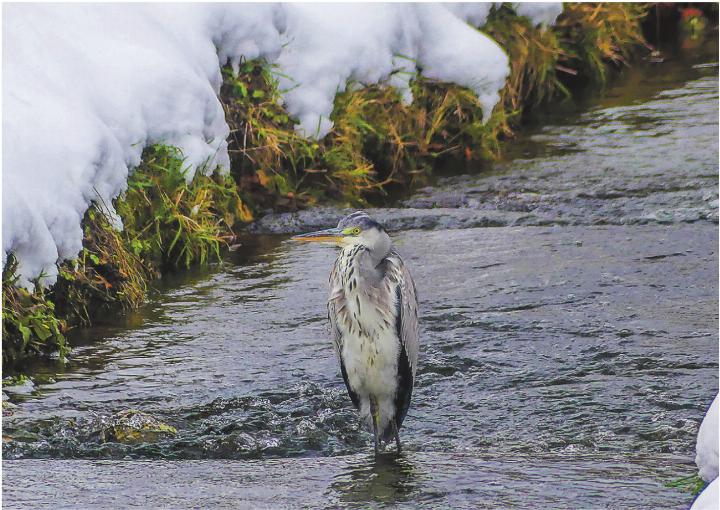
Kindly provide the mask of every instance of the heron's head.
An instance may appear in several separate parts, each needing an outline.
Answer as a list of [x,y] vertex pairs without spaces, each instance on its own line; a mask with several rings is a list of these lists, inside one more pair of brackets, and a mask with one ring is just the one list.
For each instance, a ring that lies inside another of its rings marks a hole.
[[365,246],[377,255],[385,256],[390,250],[391,241],[383,226],[362,211],[357,211],[340,220],[337,227],[295,236],[291,239],[298,241],[330,243],[342,247],[360,245]]

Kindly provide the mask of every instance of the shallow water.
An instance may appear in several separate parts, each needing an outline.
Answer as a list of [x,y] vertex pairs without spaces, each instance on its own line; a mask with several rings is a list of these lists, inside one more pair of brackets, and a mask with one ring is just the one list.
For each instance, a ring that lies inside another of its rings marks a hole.
[[[655,68],[632,73],[605,99],[533,132],[518,143],[515,155],[490,175],[449,177],[405,202],[403,208],[378,210],[376,215],[402,230],[393,237],[418,282],[422,312],[422,343],[418,380],[402,435],[406,451],[402,458],[372,459],[370,435],[359,428],[328,339],[325,313],[326,281],[335,253],[331,248],[292,244],[286,236],[256,235],[243,239],[244,247],[212,271],[190,273],[167,281],[162,293],[144,309],[114,324],[78,333],[70,362],[63,368],[45,365],[33,368],[34,388],[7,392],[18,407],[4,421],[3,501],[7,508],[148,507],[362,507],[395,504],[408,507],[627,508],[687,508],[692,496],[663,484],[694,472],[694,444],[699,422],[718,388],[717,66],[692,67],[698,60],[668,62],[671,74]],[[178,428],[178,436],[134,445],[100,442],[97,434],[112,413],[127,409],[140,409]],[[339,213],[330,209],[265,219],[257,229],[275,231],[325,225]]]

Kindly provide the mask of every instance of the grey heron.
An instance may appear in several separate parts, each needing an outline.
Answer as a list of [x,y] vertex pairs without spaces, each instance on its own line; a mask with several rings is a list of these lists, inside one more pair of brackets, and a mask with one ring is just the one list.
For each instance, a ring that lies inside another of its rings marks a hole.
[[375,452],[379,451],[379,444],[395,438],[397,453],[401,451],[399,432],[410,403],[417,367],[419,338],[418,321],[418,306],[414,281],[384,228],[364,212],[358,211],[342,219],[335,228],[294,236],[292,240],[303,241],[330,242],[342,248],[331,272],[328,311],[332,337],[344,381],[353,404],[359,411],[362,421],[373,431]]

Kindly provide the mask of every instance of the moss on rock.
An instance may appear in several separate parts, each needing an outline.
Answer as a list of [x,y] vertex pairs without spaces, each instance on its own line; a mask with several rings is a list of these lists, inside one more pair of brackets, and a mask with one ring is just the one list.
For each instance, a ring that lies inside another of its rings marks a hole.
[[175,428],[162,422],[151,415],[137,410],[127,410],[116,413],[110,417],[99,432],[101,442],[114,442],[126,444],[133,444],[155,442],[169,436],[174,436],[178,433]]

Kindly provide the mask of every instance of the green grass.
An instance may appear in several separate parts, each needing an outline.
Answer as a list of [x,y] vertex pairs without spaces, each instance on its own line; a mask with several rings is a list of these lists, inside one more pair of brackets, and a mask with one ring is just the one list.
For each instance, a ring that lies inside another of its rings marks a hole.
[[212,260],[220,260],[222,248],[234,237],[233,226],[236,222],[250,220],[252,216],[238,193],[237,187],[231,177],[216,173],[208,177],[201,167],[189,182],[187,178],[189,170],[180,151],[176,148],[163,145],[153,145],[145,151],[142,165],[129,176],[127,193],[114,205],[123,222],[125,241],[134,255],[148,264],[158,266],[163,270],[207,263]]
[[640,25],[642,19],[647,14],[648,4],[640,3],[566,3],[563,14],[559,17],[555,30],[559,35],[564,52],[559,63],[576,70],[586,83],[605,84],[612,69],[627,65],[634,51],[646,45]]
[[2,328],[3,338],[2,346],[3,366],[14,364],[25,357],[29,356],[48,355],[58,351],[61,358],[66,355],[68,351],[64,334],[66,327],[64,322],[56,317],[54,303],[48,300],[42,287],[36,286],[34,293],[16,285],[16,276],[17,262],[11,255],[3,272],[2,312],[3,324]]
[[227,68],[221,95],[232,134],[229,140],[233,174],[241,190],[249,195],[254,209],[292,210],[324,201],[333,201],[341,205],[361,206],[376,202],[392,191],[409,189],[426,182],[439,158],[453,158],[481,162],[494,160],[520,123],[524,111],[546,102],[570,97],[573,87],[604,83],[614,68],[626,64],[635,48],[643,44],[640,23],[645,13],[644,4],[565,4],[565,10],[554,27],[546,28],[534,26],[525,18],[516,16],[509,4],[493,8],[485,25],[481,28],[501,44],[510,57],[511,73],[489,122],[484,125],[481,107],[471,91],[453,84],[435,82],[419,76],[410,77],[414,100],[411,105],[403,104],[395,90],[381,84],[362,87],[349,82],[344,93],[338,94],[331,117],[335,128],[320,142],[302,139],[293,130],[293,120],[282,107],[272,67],[262,61],[242,62],[236,75]]
[[698,495],[705,487],[707,485],[703,479],[696,473],[696,474],[691,475],[677,479],[665,484],[666,487],[672,488],[676,488],[694,495]]

